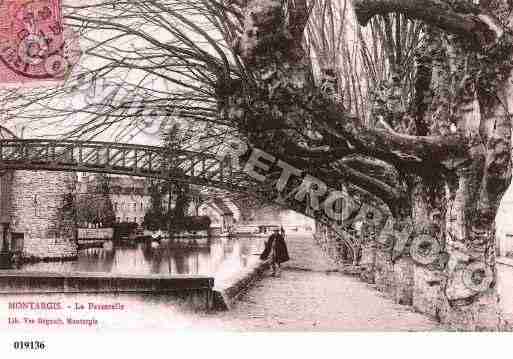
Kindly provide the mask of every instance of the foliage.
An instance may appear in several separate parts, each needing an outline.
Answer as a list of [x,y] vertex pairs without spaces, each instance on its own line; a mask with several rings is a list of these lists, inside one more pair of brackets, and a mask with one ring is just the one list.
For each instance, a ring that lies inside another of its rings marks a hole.
[[82,223],[101,224],[105,227],[111,227],[116,220],[116,217],[110,195],[112,191],[110,178],[106,175],[102,174],[96,174],[94,177],[94,187],[88,187],[86,193],[80,193],[76,195],[77,218],[77,222]]
[[77,204],[77,222],[82,223],[101,224],[106,227],[110,227],[115,221],[115,214],[110,199],[98,194],[82,194],[78,195]]
[[192,189],[190,184],[180,181],[184,176],[184,169],[179,167],[179,158],[183,149],[183,145],[186,141],[186,137],[190,135],[187,130],[181,129],[179,123],[174,123],[170,126],[163,129],[162,138],[162,145],[164,149],[164,165],[172,175],[170,176],[178,180],[163,182],[161,185],[164,194],[167,198],[168,203],[167,207],[167,211],[163,216],[171,228],[175,228],[187,214],[188,207],[192,199]]
[[152,180],[148,182],[148,189],[150,196],[150,207],[145,214],[144,219],[143,226],[148,229],[155,230],[165,228],[165,218],[164,211],[162,206],[163,198],[163,194],[161,188],[160,182]]
[[174,230],[180,231],[181,230],[196,231],[203,230],[207,230],[210,228],[211,222],[210,218],[207,216],[195,217],[197,216],[186,216],[182,218],[177,219],[173,222]]

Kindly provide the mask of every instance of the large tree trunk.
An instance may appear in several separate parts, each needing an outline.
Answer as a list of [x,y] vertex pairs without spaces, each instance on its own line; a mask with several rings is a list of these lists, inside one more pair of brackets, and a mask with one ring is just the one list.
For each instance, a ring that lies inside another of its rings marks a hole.
[[[414,118],[418,127],[411,133],[400,133],[407,127],[384,123],[384,128],[368,128],[357,119],[347,114],[343,106],[322,90],[325,86],[314,82],[310,65],[301,44],[301,34],[307,18],[306,1],[249,1],[239,3],[243,27],[237,47],[240,57],[253,74],[242,81],[221,80],[218,90],[220,115],[239,123],[250,144],[267,150],[283,164],[272,166],[266,180],[282,203],[335,227],[354,251],[355,243],[341,231],[343,219],[327,216],[318,205],[334,191],[347,190],[350,195],[387,207],[390,215],[373,248],[373,279],[379,288],[392,294],[398,303],[409,304],[458,330],[495,330],[501,327],[496,284],[494,221],[501,199],[511,180],[511,114],[513,94],[511,79],[511,38],[497,19],[504,14],[505,0],[489,8],[479,8],[466,1],[404,0],[355,0],[358,19],[364,24],[373,16],[397,11],[450,33],[427,51],[443,49],[441,59],[436,59],[429,74],[419,72],[419,76],[426,75],[418,92],[412,114],[391,113],[399,122]],[[305,183],[296,178],[282,186],[277,186],[285,161],[296,177],[318,178],[324,182],[301,192]],[[422,95],[433,90],[434,99],[427,107]],[[308,203],[298,204],[297,200],[306,198]],[[272,197],[273,191],[266,189],[266,195]],[[360,209],[363,217],[368,208]],[[288,188],[289,196],[282,195]]]
[[458,208],[458,201],[465,201],[465,198],[451,198],[451,194],[444,191],[445,182],[427,183],[419,179],[412,189],[412,215],[401,219],[391,218],[377,240],[378,246],[375,254],[374,275],[377,288],[387,293],[398,303],[413,306],[417,310],[439,320],[451,330],[497,330],[503,328],[496,285],[497,281],[494,251],[494,223],[490,225],[486,234],[481,237],[482,242],[476,245],[470,245],[476,240],[471,235],[465,234],[468,218],[454,213],[454,208]]
[[471,160],[445,176],[437,173],[433,176],[424,175],[414,178],[409,186],[411,214],[402,218],[396,218],[394,222],[411,222],[409,240],[404,239],[405,234],[397,227],[394,233],[395,241],[391,265],[385,260],[377,267],[386,268],[392,266],[395,299],[400,303],[413,304],[416,309],[436,317],[451,328],[461,330],[496,330],[503,327],[497,289],[497,271],[495,261],[495,219],[501,198],[511,182],[511,125],[509,116],[513,97],[511,76],[505,76],[508,80],[498,84],[497,97],[492,99],[487,94],[480,98],[479,90],[461,94],[457,120],[459,130],[464,131],[473,138]]

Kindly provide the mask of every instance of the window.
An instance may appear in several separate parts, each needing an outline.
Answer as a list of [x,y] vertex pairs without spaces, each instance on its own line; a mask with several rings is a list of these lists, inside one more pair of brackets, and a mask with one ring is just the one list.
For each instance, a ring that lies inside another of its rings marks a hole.
[[140,209],[142,212],[143,208],[143,204],[141,201],[140,205]]
[[133,208],[135,212],[137,209],[137,204],[135,203],[133,203]]

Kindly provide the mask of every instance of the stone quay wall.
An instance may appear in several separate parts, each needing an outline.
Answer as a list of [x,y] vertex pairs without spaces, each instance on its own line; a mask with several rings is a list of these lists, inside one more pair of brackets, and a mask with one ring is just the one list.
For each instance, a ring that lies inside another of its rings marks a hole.
[[214,299],[214,278],[200,275],[161,275],[157,274],[145,275],[126,275],[107,273],[66,273],[34,272],[22,272],[14,270],[0,271],[0,295],[20,294],[31,295],[62,293],[91,293],[95,294],[102,293],[118,294],[122,293],[135,294],[163,294],[175,298],[178,303],[189,309],[205,311],[213,309]]
[[29,239],[24,241],[23,256],[26,260],[41,260],[45,261],[62,260],[72,260],[77,258],[78,251],[78,247],[76,243],[67,239],[59,238],[27,238]]
[[13,171],[5,179],[8,183],[9,193],[8,197],[9,203],[7,214],[10,220],[10,232],[12,237],[22,238],[23,246],[23,257],[32,260],[50,260],[68,259],[76,257],[78,252],[76,242],[77,231],[74,216],[72,195],[76,187],[76,175],[72,173],[41,171]]

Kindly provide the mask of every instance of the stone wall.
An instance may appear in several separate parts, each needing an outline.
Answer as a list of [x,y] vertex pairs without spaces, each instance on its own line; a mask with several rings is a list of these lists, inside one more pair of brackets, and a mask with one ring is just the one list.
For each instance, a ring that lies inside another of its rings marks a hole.
[[12,179],[13,171],[0,171],[0,223],[8,223],[10,220],[9,215],[10,201],[11,195],[10,191]]
[[8,233],[10,218],[9,210],[11,194],[10,190],[10,186],[12,179],[12,171],[0,171],[0,250],[9,250],[9,239],[4,237],[4,233]]
[[72,194],[75,190],[76,182],[76,175],[72,173],[40,171],[36,172],[28,171],[14,171],[9,179],[9,203],[10,232],[18,236],[23,235],[24,248],[23,252],[24,256],[33,259],[66,259],[77,256],[76,231]]
[[57,238],[44,238],[28,237],[24,242],[23,256],[28,260],[71,260],[77,258],[78,250],[76,243],[67,239]]
[[148,275],[125,275],[109,273],[104,273],[100,275],[93,273],[60,273],[38,272],[22,272],[14,270],[0,272],[0,294],[22,294],[27,295],[44,293],[48,294],[77,293],[109,293],[118,295],[122,293],[133,294],[150,293],[165,294],[167,298],[174,298],[176,304],[183,306],[187,309],[198,310],[208,310],[213,309],[213,296],[214,278],[206,276],[196,275],[192,276],[180,275],[175,276],[154,274]]

